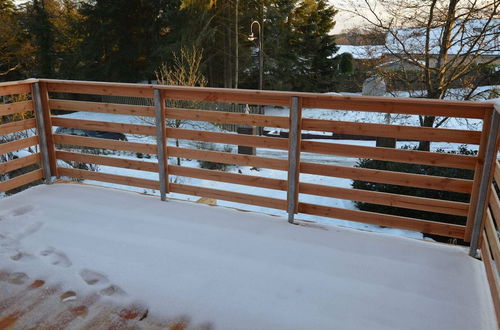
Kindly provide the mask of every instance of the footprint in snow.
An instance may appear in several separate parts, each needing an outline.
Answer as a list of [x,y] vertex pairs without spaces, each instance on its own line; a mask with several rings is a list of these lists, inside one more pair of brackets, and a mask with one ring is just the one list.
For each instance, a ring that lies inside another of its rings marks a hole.
[[88,285],[103,284],[108,282],[108,278],[104,275],[100,273],[88,269],[84,269],[79,273],[81,277]]
[[52,247],[50,247],[40,252],[41,256],[46,258],[47,261],[53,265],[61,266],[62,267],[66,268],[71,266],[72,264],[68,257],[62,252],[57,250]]
[[12,215],[15,216],[21,216],[33,210],[34,208],[34,207],[30,205],[25,205],[27,206],[24,206],[17,208],[12,211]]
[[26,260],[34,258],[33,257],[33,256],[27,253],[21,251],[17,251],[16,253],[10,256],[10,259],[14,261]]

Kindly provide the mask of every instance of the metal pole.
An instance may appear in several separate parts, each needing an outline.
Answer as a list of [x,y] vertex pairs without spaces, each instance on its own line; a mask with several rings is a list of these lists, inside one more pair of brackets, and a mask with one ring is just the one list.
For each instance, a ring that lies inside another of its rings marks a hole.
[[300,125],[301,110],[299,104],[299,98],[295,96],[291,98],[290,118],[291,120],[289,132],[289,155],[288,182],[287,199],[288,205],[287,209],[288,213],[288,222],[294,224],[294,216],[297,212],[298,202],[298,189],[299,173],[300,151],[299,149],[301,136]]
[[487,205],[488,192],[491,182],[491,171],[496,158],[497,151],[496,148],[499,124],[500,120],[500,115],[495,108],[492,115],[491,128],[488,137],[485,155],[483,171],[481,179],[478,197],[478,201],[476,207],[473,227],[469,255],[473,257],[477,256],[477,252],[482,226],[482,222]]
[[37,131],[38,135],[41,154],[42,161],[42,165],[46,184],[52,184],[52,177],[50,167],[49,152],[48,150],[47,139],[44,120],[43,106],[42,102],[39,82],[35,82],[33,85],[33,91],[32,96],[34,104],[36,121],[37,125]]
[[157,147],[157,156],[159,167],[160,195],[162,201],[166,201],[167,185],[167,167],[165,154],[166,142],[165,116],[162,96],[161,95],[161,91],[158,89],[154,89],[155,118],[156,129]]

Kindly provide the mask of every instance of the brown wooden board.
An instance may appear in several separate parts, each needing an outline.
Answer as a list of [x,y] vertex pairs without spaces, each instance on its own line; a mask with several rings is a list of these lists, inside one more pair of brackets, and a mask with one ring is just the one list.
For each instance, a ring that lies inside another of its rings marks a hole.
[[30,183],[34,181],[39,180],[43,178],[43,171],[42,169],[38,169],[33,171],[16,177],[6,181],[0,182],[0,192],[5,192],[19,187]]
[[308,141],[302,141],[302,152],[318,153],[322,154],[343,156],[347,157],[376,159],[381,160],[410,163],[447,167],[469,169],[474,169],[476,164],[476,157],[471,156],[420,151],[373,147],[349,145],[345,144]]
[[11,122],[6,124],[0,125],[0,135],[4,135],[17,132],[35,128],[36,127],[36,123],[35,119],[25,119],[27,120],[23,120]]
[[378,124],[355,122],[310,119],[304,118],[302,121],[303,129],[324,132],[332,132],[338,134],[346,134],[379,137],[386,137],[410,140],[420,140],[424,137],[427,141],[448,142],[471,144],[479,144],[481,131],[449,129],[409,126],[395,125]]
[[3,154],[16,151],[19,150],[33,146],[38,144],[39,142],[38,136],[32,136],[30,137],[0,144],[0,154]]
[[96,172],[78,169],[72,169],[59,167],[58,172],[60,176],[65,176],[78,179],[90,180],[99,181],[123,185],[140,187],[150,189],[159,189],[159,182],[157,181],[120,175],[110,174],[100,172]]
[[83,137],[68,135],[58,134],[54,134],[54,141],[56,144],[67,145],[74,146],[72,145],[80,146],[103,149],[107,149],[128,151],[135,152],[151,154],[157,154],[156,145],[152,144],[147,144],[134,142],[130,142],[106,139],[97,138]]
[[383,226],[416,231],[426,233],[458,238],[464,238],[465,227],[457,225],[442,223],[405,217],[399,216],[389,215],[371,212],[338,208],[305,203],[299,203],[299,212],[301,213],[340,219]]
[[300,167],[301,173],[329,176],[371,182],[382,183],[405,186],[465,193],[470,194],[472,187],[472,180],[459,179],[453,178],[433,176],[399,172],[362,168],[358,168],[342,166],[304,162],[301,162]]
[[62,127],[83,129],[100,131],[124,133],[145,135],[150,136],[156,136],[156,131],[155,126],[118,123],[97,121],[88,120],[72,119],[56,117],[52,117],[52,125]]
[[254,156],[237,154],[222,152],[192,149],[173,147],[167,147],[169,157],[177,157],[181,158],[202,160],[220,163],[267,168],[286,171],[289,163],[285,160],[276,159]]
[[218,111],[198,110],[174,108],[167,108],[166,113],[167,118],[170,118],[182,120],[187,120],[211,122],[236,124],[265,127],[289,128],[289,120],[287,117],[271,116],[254,114],[236,113]]
[[468,211],[468,204],[464,203],[448,201],[436,199],[418,197],[402,195],[390,193],[386,193],[357,189],[353,189],[330,186],[307,183],[300,183],[300,193],[350,200],[389,206],[439,213],[462,216],[466,216]]
[[65,161],[71,161],[109,166],[132,169],[158,173],[158,162],[150,162],[128,159],[118,158],[106,156],[100,156],[88,154],[79,153],[62,151],[56,151],[56,155],[57,159]]
[[177,193],[217,199],[238,203],[254,205],[276,209],[285,210],[286,208],[286,200],[272,198],[253,195],[234,192],[215,189],[191,186],[189,185],[170,183],[170,191]]
[[57,99],[49,99],[49,105],[51,109],[64,110],[76,111],[91,112],[115,114],[130,115],[144,117],[154,117],[154,106],[147,106],[131,105],[111,103],[93,102],[80,101]]
[[0,104],[0,117],[9,115],[17,113],[21,113],[34,110],[32,101],[20,101],[22,102],[18,102],[7,104]]
[[41,158],[39,153],[35,153],[37,154],[31,154],[31,155],[15,159],[4,163],[0,163],[0,174],[4,174],[24,167],[35,164],[40,162]]

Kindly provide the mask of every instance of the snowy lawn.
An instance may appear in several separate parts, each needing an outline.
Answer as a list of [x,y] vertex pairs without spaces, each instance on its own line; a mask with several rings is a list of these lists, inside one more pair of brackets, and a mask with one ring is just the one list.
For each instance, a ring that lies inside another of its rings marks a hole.
[[59,284],[80,294],[96,293],[112,284],[122,289],[119,294],[108,298],[119,304],[139,301],[148,308],[151,315],[163,318],[189,317],[193,326],[210,324],[216,329],[493,329],[496,325],[484,269],[481,261],[469,257],[465,248],[412,239],[318,225],[289,225],[284,218],[178,201],[161,202],[158,198],[113,189],[72,184],[55,184],[38,186],[0,201],[0,270],[23,272],[52,284]]

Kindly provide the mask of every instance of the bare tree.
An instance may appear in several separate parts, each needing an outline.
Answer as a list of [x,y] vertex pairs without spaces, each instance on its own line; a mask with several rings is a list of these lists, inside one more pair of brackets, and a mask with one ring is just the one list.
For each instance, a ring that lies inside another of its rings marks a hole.
[[[346,10],[363,19],[372,27],[386,34],[385,48],[388,58],[399,63],[401,81],[410,77],[421,81],[424,92],[422,96],[435,99],[453,98],[467,100],[474,98],[489,69],[493,64],[500,65],[500,0],[346,0]],[[429,127],[438,127],[444,124],[448,118],[437,118],[433,116],[422,116],[419,125]],[[430,146],[429,142],[423,140],[418,147],[422,150],[429,150]],[[461,92],[456,94],[457,89]]]

